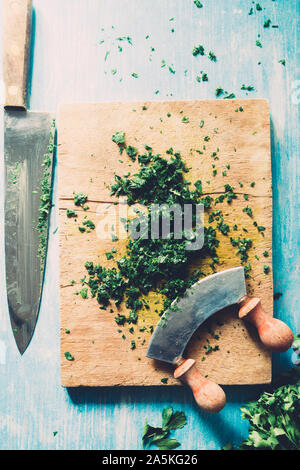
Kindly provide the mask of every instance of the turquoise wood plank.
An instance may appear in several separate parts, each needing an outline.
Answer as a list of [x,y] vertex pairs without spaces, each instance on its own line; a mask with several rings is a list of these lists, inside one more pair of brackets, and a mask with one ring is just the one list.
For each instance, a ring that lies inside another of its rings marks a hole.
[[[299,2],[295,0],[276,1],[264,0],[260,3],[266,9],[252,16],[247,16],[252,3],[239,0],[203,1],[204,9],[197,9],[191,0],[121,0],[53,0],[49,2],[34,0],[34,48],[31,83],[31,109],[56,111],[59,102],[109,100],[196,99],[214,98],[214,89],[220,86],[239,97],[247,96],[240,88],[243,83],[255,86],[255,91],[248,95],[270,99],[272,122],[272,164],[274,195],[274,291],[284,293],[275,304],[275,315],[288,322],[293,329],[300,331],[299,311],[299,185],[300,181],[299,148],[299,65],[296,54],[296,19],[299,14]],[[58,233],[52,234],[57,226],[57,173],[54,185],[54,209],[51,216],[50,239],[44,292],[40,316],[33,340],[23,357],[19,355],[10,329],[5,292],[3,228],[3,157],[0,161],[0,284],[2,293],[0,306],[0,449],[140,449],[143,424],[146,417],[151,424],[160,424],[162,408],[169,405],[184,411],[188,418],[188,427],[176,433],[184,449],[217,449],[228,441],[239,444],[247,433],[247,423],[240,419],[240,405],[257,396],[262,387],[226,387],[228,405],[218,416],[206,415],[197,409],[188,390],[166,387],[162,388],[80,389],[69,392],[60,387],[59,366]],[[191,51],[199,43],[217,54],[218,62],[193,57]],[[274,370],[278,371],[292,365],[291,351],[280,357],[274,355]],[[122,42],[123,52],[118,52],[116,44],[108,44],[119,36],[132,36],[133,46]],[[200,84],[194,79],[201,69],[208,73],[209,82]],[[263,20],[269,17],[279,28],[263,29]],[[171,74],[167,67],[161,68],[162,59],[177,72]],[[254,46],[258,33],[263,47]],[[286,68],[277,62],[286,58]],[[103,57],[109,49],[110,53],[105,62]],[[130,76],[133,72],[139,75],[137,79]],[[118,69],[112,76],[111,69]]]

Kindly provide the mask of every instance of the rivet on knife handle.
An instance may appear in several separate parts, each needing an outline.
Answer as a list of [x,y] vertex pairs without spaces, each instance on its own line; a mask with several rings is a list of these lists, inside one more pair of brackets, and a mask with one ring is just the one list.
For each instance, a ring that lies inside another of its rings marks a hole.
[[256,326],[260,338],[263,344],[269,349],[274,352],[285,352],[290,348],[293,342],[293,334],[289,327],[285,323],[266,314],[262,306],[259,298],[253,298],[247,298],[242,302],[242,306],[239,311],[239,318],[242,318],[250,322]]
[[178,366],[174,372],[174,378],[179,378],[188,384],[192,390],[195,399],[199,407],[207,412],[216,413],[222,410],[226,403],[226,397],[222,388],[217,384],[202,376],[195,366],[195,360],[191,359],[185,359],[181,358],[177,362]]
[[3,74],[5,91],[4,102],[4,107],[18,107],[26,109],[27,105],[27,84],[28,62],[30,43],[30,37],[32,10],[32,0],[3,0],[2,4],[3,12],[2,18],[3,24]]

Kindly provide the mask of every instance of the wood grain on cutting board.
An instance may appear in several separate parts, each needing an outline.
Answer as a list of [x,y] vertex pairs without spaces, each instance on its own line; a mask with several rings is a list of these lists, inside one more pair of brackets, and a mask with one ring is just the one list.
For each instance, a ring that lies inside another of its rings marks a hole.
[[[125,154],[121,155],[110,137],[117,131],[123,130],[126,134],[126,144],[135,146],[143,153],[145,144],[153,148],[153,152],[164,154],[171,147],[180,152],[188,167],[192,168],[186,177],[191,183],[201,178],[204,193],[215,197],[224,192],[224,185],[228,183],[234,187],[238,197],[230,205],[226,202],[217,205],[226,215],[224,222],[229,224],[231,231],[226,237],[218,232],[220,262],[217,271],[240,265],[240,259],[230,242],[230,238],[244,237],[253,239],[253,247],[249,252],[251,276],[247,283],[249,293],[260,297],[267,312],[271,315],[273,306],[272,269],[268,275],[264,274],[263,265],[272,266],[272,202],[269,107],[267,100],[229,100],[67,104],[60,107],[58,121],[58,158],[60,233],[60,300],[61,322],[61,381],[63,386],[162,385],[161,378],[169,377],[168,384],[179,384],[172,377],[172,367],[145,358],[150,326],[156,326],[158,317],[154,310],[160,307],[155,302],[160,299],[154,294],[150,295],[151,309],[140,311],[138,324],[134,328],[134,335],[128,331],[132,325],[118,326],[113,319],[116,315],[126,310],[122,305],[118,311],[113,305],[114,314],[100,308],[95,298],[82,299],[78,292],[82,287],[80,280],[86,275],[85,261],[93,261],[112,268],[115,262],[106,260],[105,252],[117,249],[117,258],[125,254],[126,238],[112,243],[110,228],[118,225],[115,212],[120,207],[108,204],[115,201],[106,185],[114,183],[114,172],[121,176],[138,168]],[[271,379],[271,356],[260,344],[254,329],[237,318],[237,309],[233,307],[217,314],[198,329],[187,348],[187,355],[196,359],[201,372],[221,384],[243,384],[268,383]],[[77,222],[66,217],[66,208],[74,209],[73,192],[88,193],[90,209],[86,212],[79,208]],[[77,227],[85,216],[98,224],[98,230],[82,234]],[[99,238],[104,217],[109,228],[106,239]],[[219,350],[206,354],[204,347],[208,343],[212,346],[219,346]],[[206,274],[211,274],[208,260],[199,265]],[[266,228],[264,235],[253,225],[254,221]],[[247,205],[252,208],[253,218],[242,211]],[[68,350],[74,357],[74,361],[68,361],[63,354]],[[210,156],[218,149],[218,161]],[[204,154],[197,153],[195,149],[202,149],[205,144]],[[190,119],[188,123],[181,122],[184,115]],[[212,177],[213,163],[218,174]],[[132,339],[136,344],[136,349],[130,349]],[[232,231],[234,223],[238,226],[238,231]],[[203,141],[205,136],[211,137],[208,142]],[[219,339],[215,339],[211,332],[218,335]],[[268,250],[268,258],[262,255]],[[147,331],[138,331],[145,326]],[[201,129],[200,121],[205,121]],[[248,201],[243,197],[248,194]]]

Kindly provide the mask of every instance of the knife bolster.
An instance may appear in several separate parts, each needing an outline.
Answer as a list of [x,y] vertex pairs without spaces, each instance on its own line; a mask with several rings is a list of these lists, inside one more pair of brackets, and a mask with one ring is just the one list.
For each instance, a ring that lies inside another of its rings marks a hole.
[[180,358],[176,364],[178,367],[175,369],[174,374],[174,378],[178,379],[182,376],[190,369],[194,366],[195,362],[195,360],[193,359],[186,359]]

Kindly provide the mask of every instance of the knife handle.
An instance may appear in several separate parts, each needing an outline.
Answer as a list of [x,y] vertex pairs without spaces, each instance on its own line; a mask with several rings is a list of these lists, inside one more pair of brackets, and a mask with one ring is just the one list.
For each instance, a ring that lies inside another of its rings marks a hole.
[[266,314],[262,306],[259,298],[253,298],[247,298],[242,304],[242,306],[239,311],[239,318],[243,318],[253,324],[257,329],[261,341],[267,348],[274,352],[286,352],[292,345],[294,336],[290,328],[285,323]]
[[2,16],[3,26],[3,68],[4,90],[4,107],[16,107],[26,109],[27,105],[27,85],[28,63],[30,44],[30,38],[32,11],[32,0],[3,0],[2,3],[3,12]]
[[207,412],[216,413],[222,410],[226,403],[226,397],[222,388],[217,384],[202,376],[195,365],[195,360],[191,359],[186,359],[180,358],[177,362],[178,366],[174,372],[174,378],[179,378],[188,384],[192,390],[195,399],[199,407]]

